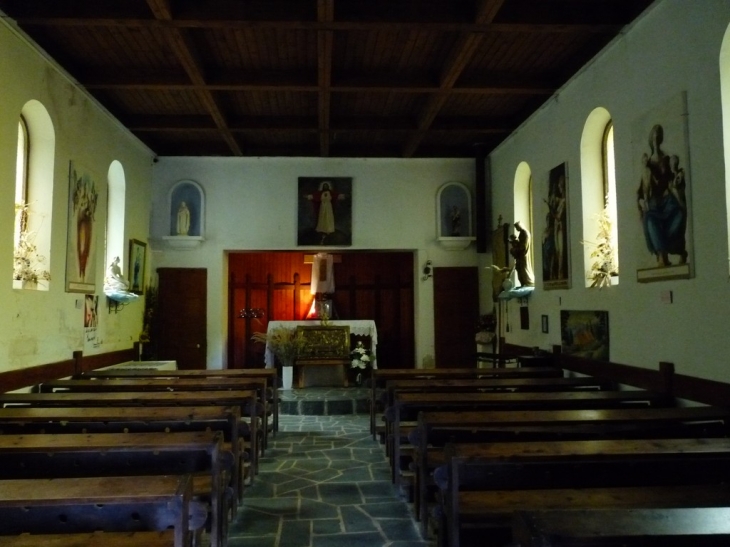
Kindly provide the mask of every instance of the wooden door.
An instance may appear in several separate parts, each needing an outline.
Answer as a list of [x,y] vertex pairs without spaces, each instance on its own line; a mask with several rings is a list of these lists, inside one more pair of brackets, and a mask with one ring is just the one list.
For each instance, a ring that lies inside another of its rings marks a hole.
[[159,360],[176,360],[179,369],[207,369],[206,357],[207,353],[207,270],[198,268],[158,268],[159,283],[158,292],[158,308],[156,315],[158,330],[156,334]]
[[476,267],[454,267],[452,268],[434,268],[434,309],[435,331],[435,359],[437,368],[471,367],[476,365],[475,327],[479,313],[478,290],[478,271]]

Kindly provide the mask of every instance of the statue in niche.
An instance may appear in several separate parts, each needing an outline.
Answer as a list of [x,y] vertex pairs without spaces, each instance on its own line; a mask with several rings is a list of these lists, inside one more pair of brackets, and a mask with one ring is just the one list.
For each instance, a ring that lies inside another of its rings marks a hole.
[[510,235],[509,239],[510,247],[509,253],[514,259],[514,266],[520,286],[525,287],[530,287],[534,286],[534,276],[531,263],[531,235],[528,230],[523,227],[519,220],[513,224],[517,231],[517,235]]
[[181,201],[178,209],[177,216],[177,235],[185,236],[189,235],[190,225],[190,211],[185,201]]

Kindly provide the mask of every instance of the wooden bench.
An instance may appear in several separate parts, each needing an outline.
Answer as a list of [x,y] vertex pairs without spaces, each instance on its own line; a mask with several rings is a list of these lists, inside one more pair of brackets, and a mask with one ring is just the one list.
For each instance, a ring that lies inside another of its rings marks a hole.
[[513,547],[611,547],[617,545],[624,547],[725,547],[730,544],[730,507],[698,507],[664,509],[627,509],[527,511],[515,512],[512,522]]
[[377,389],[385,387],[387,380],[410,379],[468,379],[491,378],[560,377],[564,376],[562,369],[550,367],[546,368],[520,369],[516,368],[486,369],[471,368],[431,369],[373,369],[371,377],[370,412],[370,427],[374,440],[376,435],[376,419],[378,398]]
[[[442,393],[527,392],[549,391],[558,392],[569,391],[616,390],[617,386],[614,382],[587,377],[538,377],[534,378],[524,377],[520,378],[482,378],[460,379],[437,379],[425,378],[402,380],[388,380],[381,401],[385,409],[393,406],[396,392],[407,393],[426,393],[431,392]],[[386,427],[386,437],[389,432]]]
[[279,431],[279,408],[278,377],[276,368],[258,369],[184,370],[165,371],[151,370],[132,370],[112,369],[88,371],[75,375],[73,379],[86,379],[90,378],[105,379],[119,378],[121,379],[142,378],[264,378],[267,383],[267,393],[272,405],[273,427],[273,433]]
[[203,407],[207,406],[240,407],[242,417],[247,411],[250,422],[250,450],[251,466],[254,473],[258,473],[258,421],[256,399],[256,392],[252,390],[226,390],[219,391],[140,392],[96,393],[8,393],[0,394],[0,405],[48,407],[115,407],[168,406]]
[[226,494],[235,463],[232,454],[223,450],[223,432],[205,431],[207,432],[159,433],[111,433],[0,435],[0,480],[17,479],[92,477],[105,477],[131,474],[136,476],[190,474],[193,478],[193,496],[210,506],[210,517],[207,527],[210,534],[210,546],[222,547],[226,544],[228,515],[234,501],[234,493]]
[[452,412],[423,412],[419,414],[416,431],[408,438],[415,448],[414,461],[416,514],[421,521],[423,529],[427,527],[428,493],[432,482],[432,470],[446,462],[444,448],[447,443],[493,443],[529,441],[551,442],[556,440],[656,438],[679,438],[695,436],[712,437],[727,436],[729,431],[730,409],[717,407],[676,407],[670,408],[580,410]]
[[[210,391],[233,390],[255,390],[257,394],[257,405],[256,413],[262,420],[267,421],[267,381],[263,378],[246,378],[238,377],[228,378],[212,377],[204,378],[143,378],[85,379],[55,380],[42,383],[37,386],[39,392],[44,393],[84,392],[91,393],[136,392]],[[262,456],[268,441],[268,426],[263,429],[263,437],[258,444]]]
[[0,536],[3,547],[141,547],[174,547],[174,530],[168,530],[159,532],[99,532],[72,534],[23,534],[15,536]]
[[23,533],[46,534],[92,532],[101,529],[112,532],[162,531],[174,529],[174,547],[186,547],[190,545],[191,530],[195,531],[203,526],[205,521],[205,507],[191,500],[193,492],[192,479],[189,475],[179,476],[164,476],[88,477],[68,479],[21,479],[0,481],[0,521],[2,525],[2,535],[16,536]]
[[17,407],[13,408],[0,408],[0,433],[7,435],[22,435],[42,433],[122,433],[222,431],[226,449],[232,453],[234,464],[231,486],[235,493],[234,501],[239,503],[243,496],[245,455],[242,450],[241,438],[248,430],[248,424],[240,420],[240,406],[232,407],[200,407],[196,408],[168,407],[56,408]]
[[401,444],[404,440],[401,431],[401,420],[414,420],[420,411],[435,410],[485,410],[490,409],[521,410],[534,409],[538,410],[559,409],[593,409],[637,406],[666,406],[673,403],[673,399],[664,394],[642,390],[630,391],[556,392],[486,393],[396,393],[394,402],[392,415],[386,414],[386,419],[391,419],[390,434],[388,441],[392,443],[391,458],[392,481],[400,487]]
[[[460,546],[460,532],[463,526],[508,529],[510,519],[516,507],[527,510],[559,508],[648,507],[717,506],[719,499],[730,493],[726,483],[730,475],[730,438],[712,439],[651,439],[576,441],[533,443],[449,444],[446,449],[447,458],[446,471],[437,481],[442,491],[441,499],[449,546]],[[724,497],[723,504],[730,498]]]

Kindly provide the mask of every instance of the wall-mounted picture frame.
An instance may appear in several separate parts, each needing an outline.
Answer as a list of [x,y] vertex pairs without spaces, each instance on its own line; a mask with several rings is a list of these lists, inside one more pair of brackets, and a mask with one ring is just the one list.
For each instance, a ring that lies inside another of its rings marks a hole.
[[98,226],[96,214],[96,210],[99,200],[97,179],[89,170],[70,160],[69,169],[69,195],[66,266],[66,292],[88,293],[95,293],[96,265],[96,247]]
[[636,235],[645,244],[637,246],[637,282],[652,282],[673,279],[687,279],[693,276],[693,257],[691,179],[689,160],[688,116],[686,92],[682,92],[647,112],[632,124],[632,140],[634,144],[633,162],[638,170],[635,180],[639,181],[637,192],[637,213],[638,221],[635,225]]
[[352,246],[352,177],[298,177],[297,246]]
[[128,268],[128,277],[130,288],[130,292],[140,295],[144,294],[144,284],[146,264],[146,243],[132,238],[129,243]]
[[581,310],[575,311],[561,310],[561,353],[599,361],[609,361],[610,354],[609,333],[609,320],[607,311],[589,311]]
[[542,240],[542,272],[543,286],[545,290],[570,288],[570,269],[569,220],[568,209],[569,202],[568,187],[568,172],[567,163],[564,162],[550,170],[548,182],[548,193],[547,198],[543,200],[546,205],[545,227]]
[[549,333],[549,322],[548,315],[543,314],[541,317],[541,329],[542,333]]

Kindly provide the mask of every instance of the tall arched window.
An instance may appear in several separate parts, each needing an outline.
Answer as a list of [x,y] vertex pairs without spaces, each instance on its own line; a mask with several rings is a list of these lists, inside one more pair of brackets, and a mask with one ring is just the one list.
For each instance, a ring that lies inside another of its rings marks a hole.
[[55,154],[55,135],[52,122],[45,107],[39,101],[31,100],[22,107],[18,125],[18,137],[16,163],[16,180],[15,195],[16,221],[14,227],[14,251],[13,288],[34,288],[42,290],[49,290],[51,263],[51,244],[53,189],[53,169]]
[[106,244],[106,265],[111,264],[115,257],[120,257],[120,267],[123,267],[125,252],[125,240],[124,236],[125,224],[125,194],[126,186],[124,170],[120,162],[116,160],[111,163],[107,173],[108,187],[107,225]]
[[618,284],[618,226],[616,194],[614,140],[614,128],[610,114],[605,108],[599,107],[590,114],[585,124],[581,142],[582,219],[583,227],[585,282],[586,287]]
[[[521,226],[530,234],[534,234],[532,216],[533,209],[532,178],[530,166],[525,162],[521,162],[516,169],[514,183],[514,216],[513,223],[519,222]],[[530,238],[532,242],[529,246],[526,258],[529,271],[534,283],[534,238]],[[515,230],[514,225],[511,231]]]
[[719,62],[721,89],[722,123],[723,129],[723,138],[725,169],[725,188],[726,210],[726,228],[728,236],[728,246],[729,274],[730,272],[730,24],[726,29],[721,46]]

